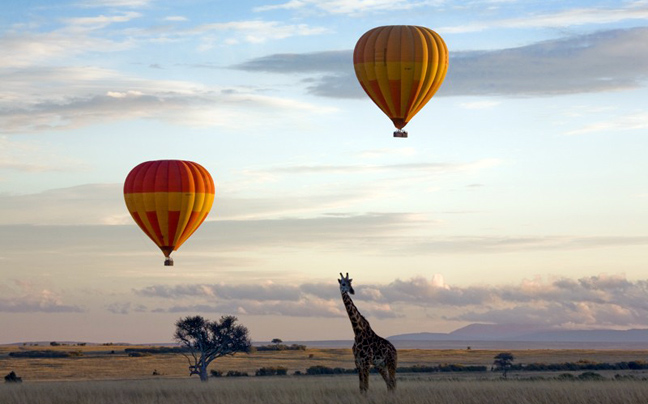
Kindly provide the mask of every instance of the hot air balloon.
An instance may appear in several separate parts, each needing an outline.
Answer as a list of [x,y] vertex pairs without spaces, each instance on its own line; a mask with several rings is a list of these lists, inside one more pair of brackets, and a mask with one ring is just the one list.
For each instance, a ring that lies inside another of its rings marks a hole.
[[211,176],[207,170],[197,163],[179,160],[160,160],[141,163],[131,170],[124,183],[124,196],[127,208],[135,221],[144,232],[161,250],[165,257],[165,266],[173,266],[173,260],[170,256],[171,252],[176,250],[191,236],[207,217],[214,201],[215,187]]
[[445,78],[448,66],[448,50],[442,38],[431,29],[418,26],[400,25],[396,26],[384,26],[371,29],[360,38],[354,49],[354,66],[357,77],[364,90],[379,108],[391,119],[398,130],[394,132],[394,137],[407,137],[407,132],[402,129],[423,107],[437,91]]

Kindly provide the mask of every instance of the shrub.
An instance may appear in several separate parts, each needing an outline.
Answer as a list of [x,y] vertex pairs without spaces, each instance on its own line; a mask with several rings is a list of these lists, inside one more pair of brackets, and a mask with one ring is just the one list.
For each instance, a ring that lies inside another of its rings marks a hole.
[[132,353],[160,354],[173,354],[187,352],[189,351],[184,347],[151,347],[149,348],[126,348],[124,351],[129,354]]
[[264,367],[257,370],[255,374],[257,376],[273,376],[277,375],[279,376],[283,376],[287,375],[287,368],[283,367],[279,366],[281,367]]
[[13,352],[9,353],[9,356],[17,358],[63,358],[76,357],[83,356],[83,354],[77,351],[73,352],[69,352],[49,350],[35,350],[31,351],[27,351]]
[[306,350],[307,346],[298,344],[293,344],[289,346],[284,344],[276,344],[274,345],[265,345],[256,347],[256,351],[274,351],[297,350]]
[[226,377],[245,377],[249,376],[247,372],[233,371],[231,370],[227,372]]
[[601,380],[605,379],[603,376],[598,373],[594,372],[585,372],[578,376],[579,381],[580,380]]
[[151,353],[141,352],[128,352],[128,356],[131,357],[141,357],[152,356],[152,354]]
[[213,369],[210,371],[211,377],[221,377],[223,376],[223,372],[221,371],[215,370]]

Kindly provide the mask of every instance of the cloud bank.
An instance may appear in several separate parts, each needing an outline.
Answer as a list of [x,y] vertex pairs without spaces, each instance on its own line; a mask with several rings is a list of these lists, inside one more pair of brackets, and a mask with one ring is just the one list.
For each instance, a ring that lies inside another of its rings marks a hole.
[[[516,323],[566,329],[604,327],[612,328],[645,326],[648,319],[648,306],[644,298],[648,290],[648,280],[630,281],[622,275],[603,275],[575,279],[558,277],[546,280],[539,278],[526,280],[518,284],[503,285],[452,286],[445,283],[441,275],[435,275],[431,278],[417,277],[405,280],[398,279],[388,284],[356,285],[355,303],[366,316],[380,319],[402,317],[405,313],[432,308],[446,320],[502,324]],[[269,283],[259,286],[215,284],[193,284],[172,286],[154,285],[133,291],[136,295],[157,301],[161,305],[160,312],[231,312],[254,315],[279,315],[303,317],[334,317],[346,315],[340,299],[337,282],[324,283],[307,283],[293,286]],[[178,302],[192,301],[188,306]]]

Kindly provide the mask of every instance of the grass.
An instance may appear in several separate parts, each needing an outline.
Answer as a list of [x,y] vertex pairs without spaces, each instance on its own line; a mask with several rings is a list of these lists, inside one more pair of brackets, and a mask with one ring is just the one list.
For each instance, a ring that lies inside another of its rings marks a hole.
[[[399,374],[397,395],[388,394],[383,381],[377,376],[372,376],[368,398],[359,395],[356,375],[215,378],[206,383],[188,377],[187,362],[183,356],[175,354],[159,354],[131,358],[124,350],[134,346],[84,346],[32,347],[0,346],[0,376],[14,371],[25,380],[18,385],[0,383],[0,404],[89,404],[228,403],[271,403],[276,404],[299,403],[372,403],[499,404],[506,402],[521,404],[567,403],[574,404],[621,404],[648,403],[648,382],[640,380],[648,376],[645,371],[598,371],[606,380],[558,380],[559,372],[511,372],[508,380],[501,380],[501,374],[492,372],[467,373]],[[350,349],[308,349],[304,351],[268,351],[217,359],[210,368],[223,371],[234,370],[252,374],[261,367],[286,367],[291,375],[297,370],[304,372],[310,366],[354,368],[353,359]],[[596,350],[512,350],[516,363],[554,363],[586,361],[615,363],[623,361],[646,360],[648,351]],[[476,350],[412,350],[400,349],[398,366],[454,364],[490,366],[498,351]],[[44,350],[81,351],[81,356],[62,358],[15,358],[8,355],[12,350]],[[624,379],[614,379],[616,373],[631,377]],[[163,375],[152,376],[153,369]]]
[[358,391],[356,378],[349,376],[323,377],[276,377],[241,379],[215,379],[206,384],[195,380],[154,380],[55,382],[0,386],[0,403],[7,404],[177,404],[183,403],[202,404],[213,403],[242,404],[268,403],[279,404],[305,403],[326,404],[379,404],[383,403],[398,404],[430,403],[441,404],[500,404],[505,402],[520,404],[645,404],[648,400],[648,384],[640,381],[565,381],[549,380],[531,381],[509,380],[432,380],[424,378],[400,378],[396,394],[388,394],[381,380],[372,377],[369,395],[363,398]]
[[[150,378],[154,370],[162,374],[162,378],[186,378],[188,374],[186,358],[176,354],[165,354],[137,357],[129,357],[124,349],[137,346],[35,346],[0,346],[0,375],[5,375],[12,370],[27,381],[64,380],[97,380]],[[252,374],[261,367],[286,367],[290,375],[297,370],[304,372],[308,367],[319,365],[329,367],[354,368],[354,360],[350,349],[308,349],[304,351],[266,351],[247,354],[238,354],[232,357],[220,358],[213,362],[210,368],[225,371],[234,370]],[[558,350],[512,350],[516,363],[552,363],[575,362],[582,360],[611,363],[624,361],[643,360],[648,359],[648,350]],[[500,351],[455,349],[439,350],[399,349],[399,366],[455,364],[492,366],[493,358]],[[21,350],[45,350],[80,351],[83,356],[66,358],[13,358],[8,356],[9,352]]]

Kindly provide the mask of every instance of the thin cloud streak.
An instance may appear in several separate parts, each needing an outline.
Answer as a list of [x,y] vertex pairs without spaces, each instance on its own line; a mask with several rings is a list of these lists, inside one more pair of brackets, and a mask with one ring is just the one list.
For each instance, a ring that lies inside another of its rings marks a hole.
[[262,12],[278,10],[298,11],[306,9],[312,9],[331,14],[336,14],[357,15],[372,12],[384,12],[400,10],[409,10],[429,5],[434,5],[440,3],[437,1],[420,1],[398,0],[374,0],[370,1],[362,0],[289,0],[288,2],[274,5],[262,6],[255,7],[253,11],[258,12]]
[[563,10],[555,13],[532,15],[524,17],[483,22],[473,22],[468,25],[439,27],[438,31],[442,33],[450,33],[454,34],[476,32],[492,29],[511,28],[561,28],[591,24],[607,24],[630,20],[644,20],[648,19],[648,8],[643,1],[626,2],[627,6],[622,8],[583,8]]
[[[436,96],[545,96],[631,89],[643,86],[648,76],[648,49],[642,45],[648,42],[648,28],[643,27],[624,30],[613,30],[541,42],[517,48],[486,51],[451,52],[448,75]],[[314,95],[337,98],[366,98],[353,72],[351,51],[332,51],[318,53],[296,54],[277,54],[250,60],[231,67],[239,70],[311,75],[303,80],[307,91]]]

